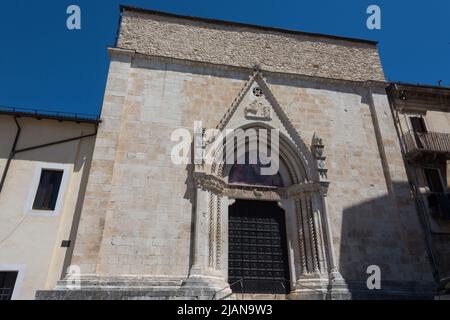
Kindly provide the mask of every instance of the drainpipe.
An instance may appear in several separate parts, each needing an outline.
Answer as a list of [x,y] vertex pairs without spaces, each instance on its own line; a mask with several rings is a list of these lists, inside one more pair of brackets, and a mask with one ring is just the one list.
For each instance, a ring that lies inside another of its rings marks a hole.
[[16,148],[19,137],[21,132],[21,128],[17,120],[17,117],[14,117],[14,120],[17,127],[17,130],[14,141],[8,158],[4,169],[0,183],[0,193],[1,193],[6,177],[11,161],[14,156],[16,152]]

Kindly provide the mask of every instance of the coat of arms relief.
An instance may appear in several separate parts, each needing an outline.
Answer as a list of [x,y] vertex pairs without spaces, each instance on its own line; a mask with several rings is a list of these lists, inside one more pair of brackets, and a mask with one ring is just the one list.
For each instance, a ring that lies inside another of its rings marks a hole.
[[271,120],[272,116],[270,103],[266,100],[261,90],[258,86],[253,89],[254,100],[247,105],[244,110],[244,114],[245,118],[249,119],[260,120],[267,120],[265,121]]

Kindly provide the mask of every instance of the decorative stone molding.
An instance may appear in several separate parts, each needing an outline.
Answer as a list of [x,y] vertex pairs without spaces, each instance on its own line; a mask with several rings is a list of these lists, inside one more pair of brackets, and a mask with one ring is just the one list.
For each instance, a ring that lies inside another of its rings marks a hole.
[[330,182],[326,181],[321,181],[319,182],[320,186],[321,194],[326,197],[328,193],[328,190]]
[[[227,125],[247,93],[256,82],[258,85],[257,89],[261,90],[261,94],[258,98],[264,99],[263,105],[267,105],[270,111],[270,118],[277,116],[285,129],[284,136],[286,140],[280,142],[281,147],[291,148],[298,157],[295,161],[299,161],[306,172],[307,179],[313,181],[318,180],[317,172],[310,164],[314,163],[314,159],[307,144],[303,140],[293,124],[273,94],[259,66],[255,65],[251,76],[245,83],[233,102],[219,122],[215,129],[223,132]],[[211,172],[220,177],[224,166],[223,163],[213,163],[211,166]],[[215,156],[220,162],[223,150],[220,145],[217,145],[218,150],[216,150]],[[206,145],[210,146],[216,139],[219,134],[209,136]],[[267,120],[270,120],[267,113],[255,111],[257,114]],[[294,181],[300,181],[299,177],[295,176]],[[259,121],[264,120],[260,117]]]
[[[272,109],[269,102],[265,99],[263,95],[262,94],[260,95],[256,95],[254,100],[253,101],[249,103],[249,105],[245,107],[244,111],[244,115],[246,119],[268,121],[272,119],[271,110]],[[260,91],[259,87],[254,89],[259,89]]]
[[222,269],[221,258],[222,260],[222,207],[221,202],[222,204],[222,198],[221,196],[217,196],[216,203],[216,217],[217,221],[216,230],[216,244],[215,242],[216,248],[215,247],[216,252],[216,256],[215,267],[218,270]]
[[211,269],[219,270],[221,269],[222,247],[222,207],[221,209],[222,196],[215,194],[211,192],[208,192],[209,201],[208,208],[209,213],[208,236],[208,264]]
[[209,207],[208,209],[209,213],[208,234],[208,263],[210,268],[214,268],[214,263],[215,231],[215,198],[216,196],[211,192],[209,192]]
[[314,219],[314,213],[312,205],[312,200],[310,197],[306,197],[305,202],[306,200],[306,210],[308,223],[308,227],[310,235],[312,263],[312,270],[315,274],[316,273],[320,272],[319,265],[319,260],[317,232],[316,233],[317,224],[315,220]]
[[275,188],[259,187],[255,186],[237,185],[228,185],[225,191],[225,195],[231,198],[246,199],[251,199],[266,200],[277,201],[281,199],[279,191]]
[[226,189],[226,182],[225,182],[221,179],[213,175],[209,175],[203,172],[194,172],[193,175],[196,187],[203,190],[209,191],[213,193],[218,195],[222,195],[224,192],[225,187]]
[[292,185],[288,187],[282,188],[282,193],[285,198],[294,198],[296,199],[301,197],[307,194],[320,192],[321,188],[321,186],[319,182],[308,182],[306,183],[300,183]]
[[257,75],[259,74],[260,70],[258,66],[255,66],[253,73],[249,78],[240,91],[233,101],[229,108],[227,110],[217,126],[216,125],[216,129],[223,130],[228,122],[235,111],[236,109],[242,101],[242,100],[254,81]]

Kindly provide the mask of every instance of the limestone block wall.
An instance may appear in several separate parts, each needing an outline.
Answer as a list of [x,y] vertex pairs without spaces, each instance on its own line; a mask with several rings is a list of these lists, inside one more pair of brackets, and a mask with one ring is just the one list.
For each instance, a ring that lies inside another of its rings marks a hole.
[[[191,178],[192,166],[173,164],[170,157],[171,148],[177,143],[170,140],[172,131],[183,127],[193,131],[194,121],[202,120],[204,128],[215,128],[251,73],[251,69],[225,67],[115,52],[112,57],[102,116],[103,122],[100,126],[73,261],[81,265],[83,273],[95,273],[106,276],[121,275],[147,275],[186,278],[192,258],[192,216],[195,200]],[[395,281],[431,281],[431,272],[413,203],[408,187],[395,130],[384,89],[371,89],[367,84],[343,81],[329,81],[265,72],[266,80],[278,102],[288,115],[304,141],[309,145],[315,131],[323,139],[329,172],[330,188],[327,203],[332,227],[333,239],[340,270],[346,280],[366,281],[366,266],[374,264],[381,266],[383,280]]]
[[305,140],[309,143],[314,132],[323,138],[329,168],[328,177],[331,182],[327,199],[333,237],[340,270],[347,281],[365,279],[366,267],[373,264],[380,266],[384,280],[398,281],[431,280],[431,273],[425,249],[423,237],[410,192],[397,138],[386,95],[382,89],[373,89],[369,91],[370,85],[330,84],[312,81],[289,81],[268,77],[269,83],[273,83],[273,91]]
[[117,47],[131,50],[148,55],[162,56],[227,65],[251,67],[258,63],[265,70],[302,74],[321,77],[352,80],[384,80],[383,72],[375,43],[367,41],[353,41],[333,37],[294,32],[281,31],[262,27],[258,28],[243,25],[193,18],[189,18],[123,7]]

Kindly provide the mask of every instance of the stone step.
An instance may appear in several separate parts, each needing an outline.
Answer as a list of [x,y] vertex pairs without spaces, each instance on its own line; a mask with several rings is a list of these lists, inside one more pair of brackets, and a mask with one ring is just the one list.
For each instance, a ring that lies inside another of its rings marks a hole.
[[288,300],[287,295],[285,294],[256,294],[246,293],[242,294],[238,293],[235,293],[230,296],[231,301],[232,300]]

